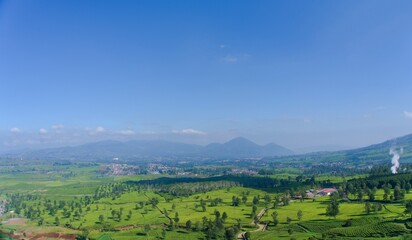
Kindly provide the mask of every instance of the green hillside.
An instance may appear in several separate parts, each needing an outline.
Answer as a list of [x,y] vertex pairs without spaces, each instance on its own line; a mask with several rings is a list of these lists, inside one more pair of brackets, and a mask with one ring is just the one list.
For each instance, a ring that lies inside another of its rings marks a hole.
[[346,164],[361,165],[372,165],[390,163],[391,159],[389,152],[392,147],[403,148],[403,153],[401,156],[401,163],[412,163],[412,134],[410,134],[405,136],[393,139],[380,143],[361,148],[341,151],[333,152],[320,152],[284,157],[273,158],[271,159],[280,162],[289,162],[312,163],[324,163],[341,162]]

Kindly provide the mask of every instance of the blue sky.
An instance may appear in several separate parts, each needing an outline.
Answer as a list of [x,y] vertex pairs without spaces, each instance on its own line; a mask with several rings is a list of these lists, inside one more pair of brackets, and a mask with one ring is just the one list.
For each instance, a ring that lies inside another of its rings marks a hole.
[[78,0],[48,1],[0,1],[0,150],[29,147],[34,148],[77,144],[105,139],[163,139],[204,144],[215,141],[221,142],[237,136],[247,137],[259,143],[275,142],[293,149],[324,148],[335,146],[357,147],[412,133],[412,104],[410,100],[412,87],[412,1],[82,1]]

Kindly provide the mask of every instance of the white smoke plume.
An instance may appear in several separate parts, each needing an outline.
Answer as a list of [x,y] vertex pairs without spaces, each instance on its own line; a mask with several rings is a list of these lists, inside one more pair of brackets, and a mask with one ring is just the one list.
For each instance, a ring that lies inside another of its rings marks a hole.
[[392,147],[389,152],[390,156],[391,154],[392,156],[391,164],[392,163],[391,171],[393,174],[397,174],[400,166],[399,160],[401,155],[403,154],[403,148],[400,148],[399,150],[394,147]]

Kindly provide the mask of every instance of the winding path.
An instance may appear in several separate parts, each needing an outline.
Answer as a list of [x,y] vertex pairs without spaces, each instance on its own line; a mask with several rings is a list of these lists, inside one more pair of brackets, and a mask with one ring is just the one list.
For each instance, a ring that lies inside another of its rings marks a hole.
[[[257,216],[258,220],[256,223],[254,220],[250,223],[252,224],[256,224],[258,227],[258,228],[252,231],[249,232],[252,232],[265,231],[268,223],[260,223],[259,221],[269,208],[263,208],[259,213]],[[245,236],[246,231],[242,232],[240,232],[237,237],[237,239],[244,240],[246,239]]]

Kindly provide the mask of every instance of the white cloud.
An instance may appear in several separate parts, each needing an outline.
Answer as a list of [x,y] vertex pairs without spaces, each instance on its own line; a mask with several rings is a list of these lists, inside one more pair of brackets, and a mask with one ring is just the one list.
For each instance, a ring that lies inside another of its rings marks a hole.
[[10,130],[11,133],[21,133],[22,131],[22,130],[16,127],[12,128]]
[[106,131],[106,129],[100,126],[98,126],[95,130],[96,133],[101,133]]
[[225,46],[227,45],[222,44],[218,46],[222,49],[227,47]]
[[44,128],[40,128],[39,131],[40,134],[47,134],[48,131]]
[[55,124],[57,125],[52,125],[51,128],[54,129],[63,129],[64,127],[64,125],[60,124]]
[[120,134],[123,135],[134,135],[135,133],[135,131],[131,130],[122,130],[117,132]]
[[412,112],[404,111],[404,115],[407,119],[408,118],[412,119]]
[[99,126],[94,129],[85,129],[88,130],[90,135],[94,135],[104,133],[106,132],[106,129],[104,128],[105,127]]
[[174,130],[173,129],[172,133],[184,135],[204,135],[207,133],[199,130],[192,129],[188,128],[190,129]]

